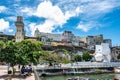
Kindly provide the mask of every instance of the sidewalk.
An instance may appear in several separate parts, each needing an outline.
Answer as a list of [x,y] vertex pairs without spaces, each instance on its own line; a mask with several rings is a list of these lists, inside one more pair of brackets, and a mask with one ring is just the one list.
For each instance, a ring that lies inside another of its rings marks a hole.
[[[34,73],[32,73],[32,76],[29,76],[25,77],[21,75],[18,73],[16,73],[13,77],[12,75],[12,80],[35,80]],[[0,66],[0,80],[6,80],[6,78],[8,78],[7,70],[7,66]]]

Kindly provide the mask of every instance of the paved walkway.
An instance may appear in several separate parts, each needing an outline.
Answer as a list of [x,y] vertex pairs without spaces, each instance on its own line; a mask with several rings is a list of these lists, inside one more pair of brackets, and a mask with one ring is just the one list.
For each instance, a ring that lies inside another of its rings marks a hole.
[[[14,76],[13,75],[11,80],[35,80],[34,74],[32,72],[32,76],[29,76],[25,77],[21,75],[18,73],[17,72]],[[9,75],[7,73],[7,66],[0,66],[0,80],[7,80],[8,77],[9,79]]]

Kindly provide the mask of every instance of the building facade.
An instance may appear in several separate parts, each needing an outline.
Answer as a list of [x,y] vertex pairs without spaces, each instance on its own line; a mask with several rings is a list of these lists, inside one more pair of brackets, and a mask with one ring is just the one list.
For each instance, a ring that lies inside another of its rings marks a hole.
[[73,35],[71,31],[64,31],[62,34],[62,42],[64,42],[71,43],[74,37],[74,33]]
[[112,61],[120,61],[117,57],[119,54],[120,56],[120,46],[116,46],[111,48],[112,54]]
[[38,28],[35,30],[34,37],[41,37],[46,38],[44,37],[51,39],[53,41],[61,41],[61,34],[57,34],[45,33],[39,31]]
[[99,34],[101,35],[94,36],[94,39],[95,45],[101,45],[99,44],[103,43],[103,35]]
[[93,50],[95,49],[95,45],[101,45],[101,43],[108,43],[110,47],[112,47],[112,43],[111,39],[105,39],[104,40],[103,35],[99,34],[101,35],[91,36],[89,36],[82,38],[79,39],[84,42],[85,43],[86,43],[88,49]]
[[54,43],[58,42],[58,45],[60,43],[64,43],[65,44],[66,42],[66,45],[69,44],[76,46],[79,46],[80,38],[81,37],[75,36],[74,35],[71,31],[65,31],[61,34],[57,34],[45,33],[39,31],[38,28],[35,30],[34,37],[41,37],[41,41],[46,45],[51,44],[47,41],[55,42]]

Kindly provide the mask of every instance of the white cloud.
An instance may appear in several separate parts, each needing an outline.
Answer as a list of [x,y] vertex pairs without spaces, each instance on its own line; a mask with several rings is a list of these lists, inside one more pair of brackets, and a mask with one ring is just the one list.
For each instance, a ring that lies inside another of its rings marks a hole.
[[37,7],[33,6],[31,7],[27,7],[27,6],[24,8],[20,8],[20,12],[24,14],[22,15],[33,16],[42,17],[46,19],[44,22],[45,23],[39,24],[33,23],[29,24],[30,26],[31,34],[33,35],[36,28],[37,28],[42,32],[46,32],[50,33],[57,28],[57,26],[63,27],[62,25],[68,22],[66,21],[69,20],[71,17],[78,16],[79,19],[80,17],[80,22],[78,26],[77,25],[77,29],[80,29],[86,32],[93,28],[94,28],[98,27],[97,28],[101,27],[98,25],[102,25],[101,23],[97,22],[99,18],[100,18],[106,14],[106,13],[110,12],[115,8],[120,6],[120,1],[116,0],[101,0],[103,1],[99,0],[59,0],[55,2],[57,3],[54,3],[54,5],[49,1],[51,0],[45,0],[45,1],[43,0]]
[[109,12],[115,8],[117,6],[113,4],[115,3],[113,3],[107,0],[101,1],[97,0],[99,1],[92,2],[88,2],[87,5],[83,5],[82,10],[83,10],[83,14],[86,16],[83,16],[89,18],[103,15],[108,12]]
[[[118,7],[120,7],[120,0],[58,0],[61,2],[56,3],[63,8],[63,10],[67,11],[70,10],[75,9],[75,7],[79,6],[81,11],[82,11],[82,15],[81,13],[78,14],[80,19],[80,22],[78,26],[77,25],[77,29],[81,29],[86,32],[93,28],[96,28],[95,24],[96,25],[99,25],[97,24],[104,25],[99,22],[95,22],[97,21],[101,18],[106,14],[110,12],[113,12],[111,11]],[[96,27],[98,28],[100,27]],[[96,23],[93,23],[94,22]]]
[[[90,1],[88,0],[87,5],[83,5],[81,8],[83,12],[82,15],[81,20],[78,26],[77,25],[77,29],[81,29],[82,31],[86,32],[93,28],[97,28],[97,29],[102,26],[104,27],[104,24],[102,24],[99,22],[96,21],[107,13],[110,12],[115,8],[119,6],[120,6],[120,4],[117,4],[117,2],[113,2],[112,0],[110,1],[106,0],[100,1],[101,0],[95,1]],[[118,3],[120,3],[119,1]]]
[[0,31],[3,31],[9,29],[9,22],[4,20],[5,19],[0,19]]
[[8,32],[13,32],[13,29],[9,29]]
[[38,28],[41,32],[45,32],[50,33],[55,29],[58,28],[55,26],[58,26],[63,27],[61,26],[67,22],[67,19],[68,21],[70,17],[76,16],[81,12],[82,12],[78,6],[75,10],[71,11],[62,12],[62,10],[56,5],[51,5],[53,4],[49,1],[45,1],[41,3],[40,3],[37,8],[37,9],[34,13],[35,16],[40,17],[46,18],[46,20],[43,24],[39,24],[37,25],[34,23],[35,24],[31,23],[30,26],[32,34],[31,32],[32,36],[33,35],[36,28]]
[[38,25],[34,23],[32,23],[28,26],[30,26],[31,34],[34,35],[34,31],[35,31],[37,27],[41,33],[42,32],[51,33],[52,31],[53,29],[54,31],[55,26],[54,25],[55,23],[54,22],[50,20],[46,20],[45,23],[41,24],[38,24]]
[[7,8],[4,6],[0,6],[0,13],[5,11]]
[[47,1],[43,1],[45,2],[40,3],[38,6],[36,13],[34,15],[38,16],[39,17],[43,17],[53,21],[57,23],[55,24],[63,25],[61,24],[66,23],[66,19],[63,12],[61,10],[58,6],[53,6],[51,2]]
[[21,12],[24,14],[29,15],[27,16],[32,16],[34,12],[34,8],[24,7],[26,8],[21,8],[20,11]]
[[8,20],[11,21],[16,21],[16,16],[10,16],[8,17],[4,18]]
[[93,24],[91,23],[83,23],[81,21],[77,27],[77,29],[81,29],[82,31],[86,32],[92,28]]
[[79,29],[85,32],[89,31],[90,29],[94,28],[98,29],[96,28],[101,27],[105,25],[99,24],[100,23],[93,21],[95,22],[89,21],[91,22],[80,22],[77,27],[77,29]]

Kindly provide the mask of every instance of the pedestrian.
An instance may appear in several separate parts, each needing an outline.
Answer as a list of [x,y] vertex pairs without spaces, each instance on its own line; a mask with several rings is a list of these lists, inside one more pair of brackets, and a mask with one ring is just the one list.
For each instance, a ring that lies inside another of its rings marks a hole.
[[22,66],[21,70],[21,74],[24,76],[26,76],[25,72],[26,70],[25,71],[25,66]]
[[32,66],[30,64],[29,66],[29,74],[31,77],[32,70]]

